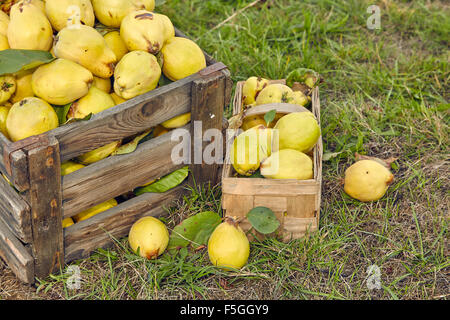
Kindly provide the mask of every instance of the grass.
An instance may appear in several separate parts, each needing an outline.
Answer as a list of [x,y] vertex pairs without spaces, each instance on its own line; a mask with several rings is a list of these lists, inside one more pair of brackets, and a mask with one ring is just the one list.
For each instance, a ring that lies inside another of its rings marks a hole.
[[[36,299],[368,299],[447,299],[449,283],[448,233],[449,181],[448,157],[449,93],[449,52],[450,8],[442,1],[380,1],[381,30],[369,30],[366,26],[367,8],[373,2],[356,0],[263,1],[243,11],[221,26],[222,22],[252,1],[231,1],[171,0],[157,8],[169,16],[177,27],[185,32],[214,57],[229,66],[235,82],[256,75],[272,79],[284,78],[288,72],[298,67],[313,68],[326,79],[321,88],[322,122],[325,155],[320,229],[306,238],[285,244],[273,239],[252,243],[249,264],[239,272],[226,273],[210,266],[206,251],[182,251],[176,256],[166,255],[155,261],[147,261],[130,252],[125,239],[116,239],[113,249],[100,250],[89,258],[75,263],[81,270],[82,281],[80,290],[68,289],[66,280],[72,275],[66,271],[41,280],[37,288],[15,286],[0,288],[0,297],[4,299],[17,296]],[[396,157],[394,165],[395,182],[381,200],[373,203],[362,203],[348,197],[343,191],[340,181],[347,166],[354,162],[354,152],[383,158]],[[167,223],[172,227],[184,217],[206,210],[220,210],[220,188],[195,189],[171,210]],[[377,265],[380,271],[381,289],[369,289],[367,285],[370,275],[367,268]],[[231,116],[230,108],[224,114]],[[7,268],[0,263],[0,270]]]

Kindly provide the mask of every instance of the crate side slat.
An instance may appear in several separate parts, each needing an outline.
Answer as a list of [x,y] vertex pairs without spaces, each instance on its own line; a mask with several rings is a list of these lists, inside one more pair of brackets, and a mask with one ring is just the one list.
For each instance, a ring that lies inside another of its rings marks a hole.
[[10,231],[0,219],[0,256],[8,265],[16,276],[22,281],[30,284],[34,282],[34,260],[33,258],[25,247]]
[[181,114],[190,112],[191,96],[191,82],[200,76],[196,74],[192,76],[156,89],[94,115],[89,121],[81,121],[56,128],[51,132],[58,140],[60,144],[62,162],[78,156],[84,153],[118,140],[143,132],[154,126]]
[[0,218],[21,241],[29,244],[32,239],[31,222],[30,213],[30,207],[14,189],[8,184],[6,180],[0,177]]
[[11,180],[10,180],[18,191],[23,192],[29,190],[30,184],[29,185],[28,164],[28,159],[26,153],[22,150],[18,150],[10,154],[11,164]]
[[161,194],[153,193],[146,193],[125,202],[111,209],[94,216],[86,220],[77,223],[69,227],[64,230],[65,254],[66,261],[72,261],[76,259],[87,257],[94,250],[111,244],[114,240],[128,235],[130,228],[135,221],[144,216],[153,216],[157,217],[166,214],[165,208],[169,206],[185,192],[184,184]]
[[[163,135],[140,144],[134,152],[128,154],[112,156],[76,171],[62,178],[63,200],[63,214],[64,218],[72,216],[102,202],[130,191],[137,187],[145,184],[154,179],[159,178],[175,170],[185,166],[185,163],[173,163],[171,153],[173,148],[181,143],[179,140],[172,141],[172,133],[167,133]],[[180,132],[188,135],[182,138],[187,142],[190,138],[187,124]]]

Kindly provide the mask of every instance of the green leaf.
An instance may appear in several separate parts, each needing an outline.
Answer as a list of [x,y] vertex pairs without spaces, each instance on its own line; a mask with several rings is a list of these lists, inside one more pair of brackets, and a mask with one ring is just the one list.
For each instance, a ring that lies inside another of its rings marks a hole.
[[19,71],[23,71],[35,68],[43,64],[49,63],[55,59],[52,54],[46,51],[36,50],[28,50],[10,49],[0,51],[0,75],[15,73]]
[[63,106],[59,106],[53,105],[52,106],[56,113],[58,117],[59,124],[60,126],[66,123],[67,121],[67,115],[72,105],[72,103],[70,103]]
[[135,151],[140,141],[152,132],[152,130],[149,130],[136,137],[131,141],[126,144],[123,145],[117,149],[111,154],[113,155],[120,155],[127,154],[131,153]]
[[160,87],[168,84],[172,83],[173,81],[169,79],[163,74],[161,74],[158,84]]
[[251,175],[249,176],[244,176],[247,178],[264,178],[264,177],[261,173],[259,169]]
[[320,78],[319,74],[315,71],[311,69],[303,68],[299,68],[294,70],[289,73],[286,79],[286,85],[290,87],[292,87],[293,86],[295,82],[304,83],[310,88],[312,88],[317,84],[319,83],[320,79]]
[[91,119],[93,115],[93,113],[91,113],[89,114],[83,118],[71,118],[69,119],[65,122],[62,124],[66,124],[82,121],[87,121]]
[[263,234],[268,234],[272,233],[276,231],[280,225],[280,223],[272,210],[266,207],[255,207],[247,213],[247,219],[251,224],[253,228],[254,228],[259,232]]
[[192,216],[184,220],[172,230],[169,240],[168,249],[176,249],[186,247],[190,244],[192,244],[194,248],[207,244],[208,241],[211,234],[221,222],[221,217],[217,212],[205,211]]
[[99,22],[97,22],[94,27],[102,36],[105,36],[107,33],[115,31],[119,31],[119,29],[111,27],[106,26]]
[[324,161],[328,161],[332,159],[332,158],[336,158],[339,154],[343,153],[345,151],[342,151],[338,152],[333,152],[335,153],[328,152],[324,153],[322,159]]
[[150,185],[143,187],[138,188],[135,190],[135,194],[138,195],[151,192],[154,193],[163,193],[179,185],[187,178],[189,172],[189,168],[190,167],[186,166],[169,174],[163,177]]
[[276,109],[272,109],[274,110],[271,110],[264,115],[264,119],[266,122],[266,123],[268,127],[270,123],[275,119],[277,110]]

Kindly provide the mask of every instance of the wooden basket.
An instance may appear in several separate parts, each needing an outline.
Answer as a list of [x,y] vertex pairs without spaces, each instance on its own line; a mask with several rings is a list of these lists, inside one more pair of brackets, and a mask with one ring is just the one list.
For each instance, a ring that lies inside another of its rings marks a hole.
[[[130,199],[107,211],[63,229],[62,220],[103,202],[126,193],[147,182],[165,175],[186,165],[172,163],[171,150],[181,141],[172,141],[169,133],[142,143],[133,153],[109,157],[63,177],[60,173],[61,163],[109,143],[141,133],[167,120],[191,111],[191,123],[185,127],[190,134],[192,149],[197,144],[206,145],[201,133],[212,128],[222,130],[224,106],[229,105],[232,85],[229,72],[223,63],[217,62],[206,54],[207,67],[194,75],[158,88],[93,116],[89,121],[82,121],[62,126],[54,130],[13,143],[0,133],[0,171],[11,181],[13,188],[0,176],[0,255],[19,278],[26,283],[34,283],[36,277],[42,278],[60,269],[67,262],[88,256],[93,250],[110,245],[113,239],[127,235],[132,224],[143,215],[159,216],[165,213],[165,207],[181,196],[186,188],[182,185],[162,194],[149,193]],[[190,165],[190,176],[194,178],[196,183],[218,183],[220,164],[208,164],[204,163]],[[194,129],[194,123],[200,121],[203,130]],[[185,36],[177,30],[176,36]]]
[[[285,242],[302,237],[307,233],[317,230],[319,223],[321,196],[322,172],[322,161],[323,149],[321,136],[312,153],[314,168],[314,178],[309,180],[290,180],[255,178],[242,178],[238,177],[231,163],[229,151],[235,136],[240,132],[236,132],[227,139],[228,144],[226,158],[222,173],[222,206],[224,210],[224,215],[237,217],[243,230],[248,231],[252,228],[245,215],[253,208],[260,206],[268,207],[274,211],[281,224],[280,228],[273,234],[267,236],[274,236]],[[255,108],[259,108],[259,114],[275,109],[280,113],[287,113],[295,111],[302,111],[303,107],[287,104],[270,104],[247,109],[243,114],[243,118],[255,114]],[[243,105],[242,89],[244,82],[238,82],[235,95],[233,115],[238,115],[242,111]],[[320,124],[320,111],[319,90],[317,86],[312,92],[312,111]],[[250,240],[255,236],[261,239],[265,237],[254,230],[247,233]],[[274,80],[269,83],[285,83],[285,80]]]

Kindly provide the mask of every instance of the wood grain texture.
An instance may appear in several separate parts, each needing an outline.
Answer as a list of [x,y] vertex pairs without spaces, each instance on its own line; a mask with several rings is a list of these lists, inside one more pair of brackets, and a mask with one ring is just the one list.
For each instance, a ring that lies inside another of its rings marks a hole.
[[26,153],[22,150],[18,150],[13,152],[10,156],[11,164],[11,181],[15,187],[19,192],[23,192],[28,190],[30,186],[29,184],[28,167],[28,159]]
[[88,121],[82,121],[66,125],[51,131],[59,141],[61,150],[61,158],[63,162],[109,143],[143,132],[154,126],[181,114],[186,113],[191,111],[191,84],[193,80],[199,78],[197,74],[156,89],[104,111],[95,115]]
[[[223,159],[223,136],[221,131],[223,123],[223,114],[224,108],[227,98],[225,98],[227,77],[221,71],[217,71],[203,78],[194,81],[192,87],[192,113],[191,118],[192,146],[191,161],[193,162],[190,167],[192,176],[197,184],[209,183],[213,186],[217,184],[220,180],[219,168]],[[219,129],[220,135],[209,141],[204,141],[205,135],[210,129]],[[208,153],[207,150],[215,150],[215,152],[220,152],[220,161],[211,161],[206,158],[209,154],[213,158],[217,156],[215,153]]]
[[292,179],[286,180],[273,179],[255,178],[224,178],[222,182],[223,183],[222,190],[223,194],[244,195],[278,196],[295,196],[301,194],[316,194],[319,190],[318,183],[313,180],[305,180],[301,181]]
[[31,210],[31,219],[33,239],[32,244],[32,250],[35,261],[35,273],[37,277],[45,277],[57,270],[64,265],[64,261],[62,223],[62,214],[61,210],[62,204],[61,183],[60,162],[60,158],[58,142],[55,138],[49,136],[48,145],[43,144],[28,151],[29,161],[30,191],[29,198]]
[[287,212],[289,213],[289,217],[294,218],[311,218],[315,217],[318,210],[316,206],[316,202],[317,192],[316,194],[300,195],[293,197],[289,197],[287,200]]
[[9,146],[12,142],[10,141],[0,132],[0,170],[2,173],[10,175],[10,174],[6,168],[5,157],[9,156],[7,152],[7,150]]
[[14,189],[7,182],[3,177],[0,177],[0,218],[17,238],[26,243],[32,242],[30,207]]
[[9,267],[18,278],[22,281],[29,284],[33,284],[35,279],[34,274],[34,260],[33,258],[25,247],[14,235],[6,226],[3,221],[0,220],[0,257],[7,263]]
[[[172,148],[181,142],[171,140],[171,133],[168,133],[140,144],[134,152],[128,154],[112,156],[74,172],[62,178],[63,198],[63,214],[64,218],[72,216],[93,206],[123,194],[145,184],[154,179],[159,178],[180,168],[187,165],[174,163],[171,156]],[[182,128],[188,134],[189,125]]]
[[153,193],[146,193],[125,202],[107,211],[103,212],[88,219],[77,223],[69,227],[64,230],[65,254],[65,258],[67,262],[86,257],[94,250],[98,248],[103,248],[110,245],[114,240],[128,235],[130,229],[133,223],[143,216],[153,216],[158,217],[166,214],[166,208],[173,204],[175,200],[182,196],[186,191],[184,184],[161,194]]

